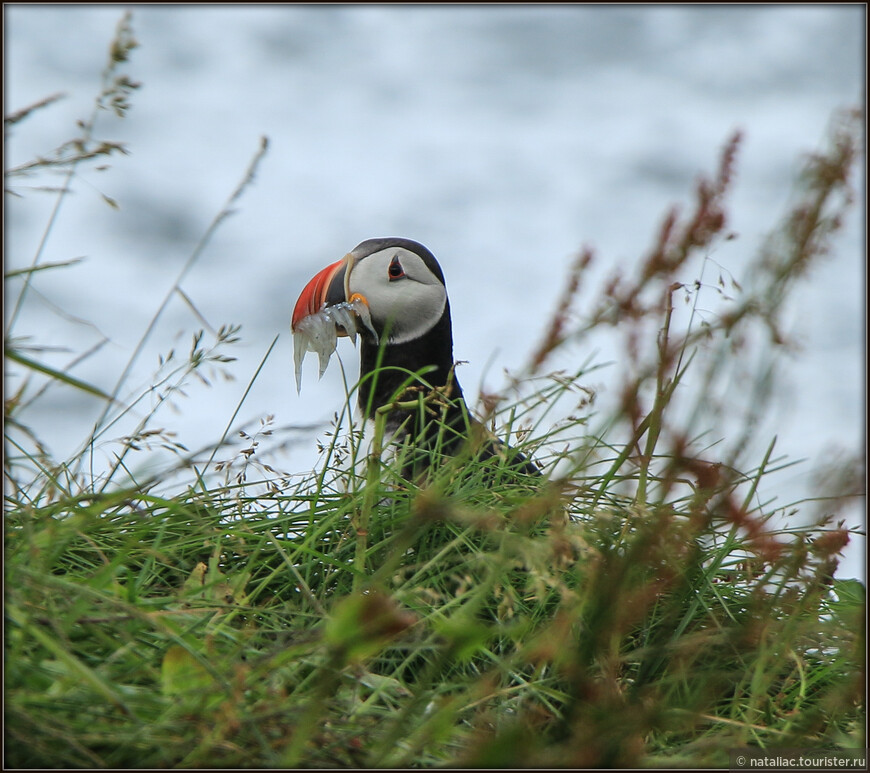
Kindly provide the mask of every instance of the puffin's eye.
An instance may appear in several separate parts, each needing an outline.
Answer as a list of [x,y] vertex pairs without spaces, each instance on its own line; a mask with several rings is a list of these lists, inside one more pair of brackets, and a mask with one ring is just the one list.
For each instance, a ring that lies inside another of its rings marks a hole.
[[390,281],[398,280],[404,277],[405,273],[399,260],[398,256],[394,256],[388,269],[388,276]]

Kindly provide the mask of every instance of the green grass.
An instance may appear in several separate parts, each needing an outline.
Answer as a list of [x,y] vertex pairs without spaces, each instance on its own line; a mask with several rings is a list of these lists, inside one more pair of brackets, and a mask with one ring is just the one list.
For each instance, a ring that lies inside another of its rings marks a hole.
[[[549,474],[539,482],[520,477],[494,460],[433,459],[434,473],[416,484],[402,479],[378,437],[367,447],[350,425],[348,402],[319,440],[321,456],[314,474],[279,474],[265,446],[274,428],[265,419],[231,462],[217,459],[234,429],[234,414],[212,449],[192,454],[154,419],[161,405],[210,366],[233,368],[229,351],[242,333],[227,324],[212,339],[196,332],[188,356],[166,355],[156,391],[163,396],[131,433],[118,439],[114,465],[91,472],[91,453],[145,397],[121,400],[138,348],[111,389],[90,385],[23,349],[16,316],[42,272],[75,268],[42,262],[40,247],[29,269],[6,275],[15,302],[6,327],[7,367],[19,386],[6,399],[5,615],[6,765],[10,767],[727,767],[730,748],[863,748],[865,587],[833,575],[850,532],[838,515],[853,490],[847,478],[820,502],[777,504],[761,499],[765,478],[788,466],[769,438],[759,459],[750,457],[775,384],[770,364],[786,343],[781,316],[791,290],[827,250],[846,210],[861,128],[857,114],[843,113],[834,124],[828,149],[810,158],[791,207],[748,272],[754,282],[706,284],[711,252],[727,236],[725,203],[740,137],[727,142],[717,174],[699,184],[691,212],[669,215],[635,277],[617,276],[576,311],[583,271],[596,256],[588,250],[578,257],[538,349],[500,395],[486,395],[478,412],[517,448],[543,462]],[[105,411],[73,459],[55,460],[27,425],[48,390],[79,390],[104,401]],[[547,372],[548,361],[567,350],[582,351],[591,331],[609,328],[624,341],[625,376],[615,408],[600,408],[593,359],[571,372]],[[120,147],[93,139],[97,109],[78,140],[41,160],[7,173],[7,187],[23,175],[60,168],[66,173],[45,238],[76,178],[76,169]],[[132,82],[119,73],[135,43],[126,17],[113,43],[98,106],[124,114]],[[227,206],[238,200],[263,154],[259,153]],[[147,478],[132,469],[150,456],[156,459]],[[188,265],[224,219],[221,212]],[[741,429],[725,436],[725,419]]]

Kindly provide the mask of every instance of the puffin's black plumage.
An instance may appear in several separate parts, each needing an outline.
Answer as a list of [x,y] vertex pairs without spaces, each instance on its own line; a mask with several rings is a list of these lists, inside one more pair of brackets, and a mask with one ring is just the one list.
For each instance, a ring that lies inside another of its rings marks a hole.
[[[301,319],[324,308],[361,298],[371,314],[371,324],[377,334],[377,340],[367,325],[356,325],[361,338],[359,404],[365,418],[372,418],[377,409],[397,401],[407,403],[416,393],[425,399],[413,409],[398,409],[388,413],[387,428],[392,431],[400,429],[411,438],[418,453],[406,472],[419,472],[419,458],[428,459],[433,450],[450,455],[469,453],[481,459],[504,455],[510,466],[525,474],[540,475],[539,469],[529,459],[495,439],[470,415],[454,370],[452,324],[443,271],[430,250],[415,241],[397,237],[365,240],[341,261],[323,270],[306,286],[294,310],[294,330]],[[424,372],[408,386],[409,373]]]

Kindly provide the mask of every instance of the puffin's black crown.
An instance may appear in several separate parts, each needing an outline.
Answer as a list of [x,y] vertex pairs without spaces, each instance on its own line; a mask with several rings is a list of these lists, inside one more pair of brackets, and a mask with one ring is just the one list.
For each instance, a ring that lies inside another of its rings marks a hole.
[[386,249],[397,247],[408,250],[418,255],[442,284],[446,284],[440,265],[430,250],[420,243],[410,239],[399,237],[382,237],[365,240],[355,247],[352,253],[358,260]]

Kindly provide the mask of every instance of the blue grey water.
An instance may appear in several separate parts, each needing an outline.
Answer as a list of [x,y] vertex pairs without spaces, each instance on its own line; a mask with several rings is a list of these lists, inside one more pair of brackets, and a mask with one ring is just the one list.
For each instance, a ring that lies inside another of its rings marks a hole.
[[[108,342],[71,372],[109,390],[187,258],[244,173],[263,134],[271,143],[255,178],[182,284],[197,311],[214,327],[229,322],[243,325],[230,382],[216,376],[209,387],[195,382],[157,419],[191,449],[218,439],[274,336],[281,335],[238,416],[239,426],[273,413],[278,426],[326,422],[344,398],[336,360],[318,384],[314,362],[307,362],[301,396],[293,385],[289,311],[306,279],[367,237],[399,234],[422,241],[440,258],[448,281],[463,383],[471,394],[503,385],[503,369],[519,369],[538,340],[571,260],[583,244],[593,246],[598,261],[583,282],[591,287],[616,265],[630,271],[649,250],[664,213],[673,202],[688,207],[698,174],[712,173],[725,140],[738,128],[744,132],[728,224],[740,237],[717,248],[709,283],[720,265],[740,281],[748,260],[784,211],[804,153],[819,149],[834,110],[863,103],[865,7],[829,4],[792,6],[133,6],[136,48],[124,70],[141,85],[124,120],[101,114],[97,136],[126,143],[131,155],[110,160],[108,169],[83,168],[44,246],[42,262],[86,258],[73,268],[40,273],[12,333],[57,349],[34,355],[58,368],[107,338]],[[826,262],[804,283],[791,306],[790,331],[801,344],[800,356],[788,361],[764,443],[776,433],[778,451],[807,462],[772,476],[767,493],[786,503],[806,494],[807,470],[841,452],[856,454],[864,449],[864,272],[863,183],[858,201]],[[14,128],[7,145],[7,166],[18,164],[73,137],[76,120],[89,117],[121,6],[5,6],[6,112],[61,90],[67,96]],[[45,393],[27,419],[58,460],[73,452],[95,420],[101,406],[72,389],[56,388]],[[6,197],[6,270],[31,264],[55,199],[29,187],[59,182],[40,178],[14,187],[20,197]],[[151,383],[161,352],[185,353],[200,322],[178,297],[158,323],[121,396],[137,395]],[[314,436],[302,433],[280,461],[284,469],[303,472],[314,464]],[[130,422],[120,422],[95,451],[96,465],[108,464]],[[841,574],[863,575],[863,543],[854,543]],[[607,350],[570,352],[570,357],[610,360]],[[356,354],[342,341],[342,360],[353,374]],[[606,391],[608,376],[621,373],[618,363],[593,380]],[[20,284],[9,281],[6,292],[7,310]],[[863,521],[863,506],[850,511],[850,525]],[[19,383],[13,367],[6,387]]]

